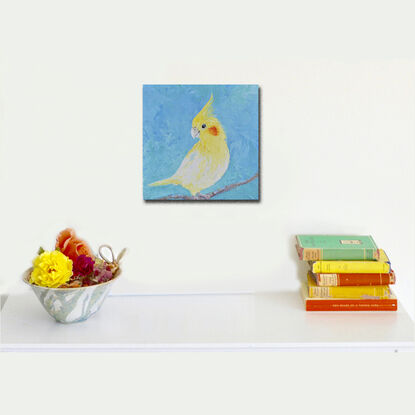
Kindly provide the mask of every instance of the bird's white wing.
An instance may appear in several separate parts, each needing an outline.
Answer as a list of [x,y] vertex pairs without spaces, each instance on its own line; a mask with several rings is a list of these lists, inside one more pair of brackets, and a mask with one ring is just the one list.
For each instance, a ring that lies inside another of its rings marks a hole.
[[208,161],[206,156],[202,154],[198,151],[196,149],[192,148],[183,160],[181,164],[174,175],[174,178],[181,182],[182,185],[192,184],[198,182],[201,178],[206,172]]
[[224,149],[223,157],[216,157],[210,153],[203,152],[199,151],[198,142],[189,152],[184,159],[173,177],[183,186],[187,188],[191,188],[197,191],[210,187],[220,179],[228,168],[229,162],[229,152],[226,146]]

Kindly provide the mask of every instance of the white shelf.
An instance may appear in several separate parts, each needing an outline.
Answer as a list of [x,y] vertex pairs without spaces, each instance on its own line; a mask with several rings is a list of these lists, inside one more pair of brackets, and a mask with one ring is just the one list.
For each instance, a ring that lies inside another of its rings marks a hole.
[[413,322],[400,304],[397,312],[305,312],[299,292],[284,292],[256,294],[121,296],[114,295],[107,298],[101,310],[85,322],[66,325],[57,323],[44,311],[34,294],[28,291],[21,294],[10,295],[3,308],[1,318],[1,350],[6,351],[79,351],[85,350],[104,351],[202,350],[341,350],[345,349],[362,350],[415,350]]

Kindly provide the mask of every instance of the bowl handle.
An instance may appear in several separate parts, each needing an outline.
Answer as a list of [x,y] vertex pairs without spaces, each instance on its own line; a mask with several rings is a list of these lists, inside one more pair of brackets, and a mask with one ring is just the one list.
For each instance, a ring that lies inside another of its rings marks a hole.
[[[113,264],[118,265],[118,264],[124,255],[126,251],[126,248],[123,249],[120,253],[116,259],[112,249],[111,246],[107,245],[101,245],[99,248],[98,252],[100,256],[103,260],[109,264]],[[111,260],[108,259],[103,253],[103,248],[105,248],[109,250],[111,254]]]

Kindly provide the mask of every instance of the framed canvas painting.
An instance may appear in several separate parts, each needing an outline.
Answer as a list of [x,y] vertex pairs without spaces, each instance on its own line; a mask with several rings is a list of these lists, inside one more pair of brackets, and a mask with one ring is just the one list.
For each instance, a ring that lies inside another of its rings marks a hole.
[[258,85],[143,85],[143,196],[145,200],[202,200],[206,201],[223,200],[259,200],[259,116]]

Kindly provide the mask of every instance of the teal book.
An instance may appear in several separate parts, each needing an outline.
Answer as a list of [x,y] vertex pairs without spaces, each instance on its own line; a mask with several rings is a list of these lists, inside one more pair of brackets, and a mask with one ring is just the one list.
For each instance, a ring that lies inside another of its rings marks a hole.
[[300,259],[307,261],[330,260],[352,260],[363,261],[367,260],[371,261],[379,259],[379,250],[371,235],[296,235],[296,248]]

